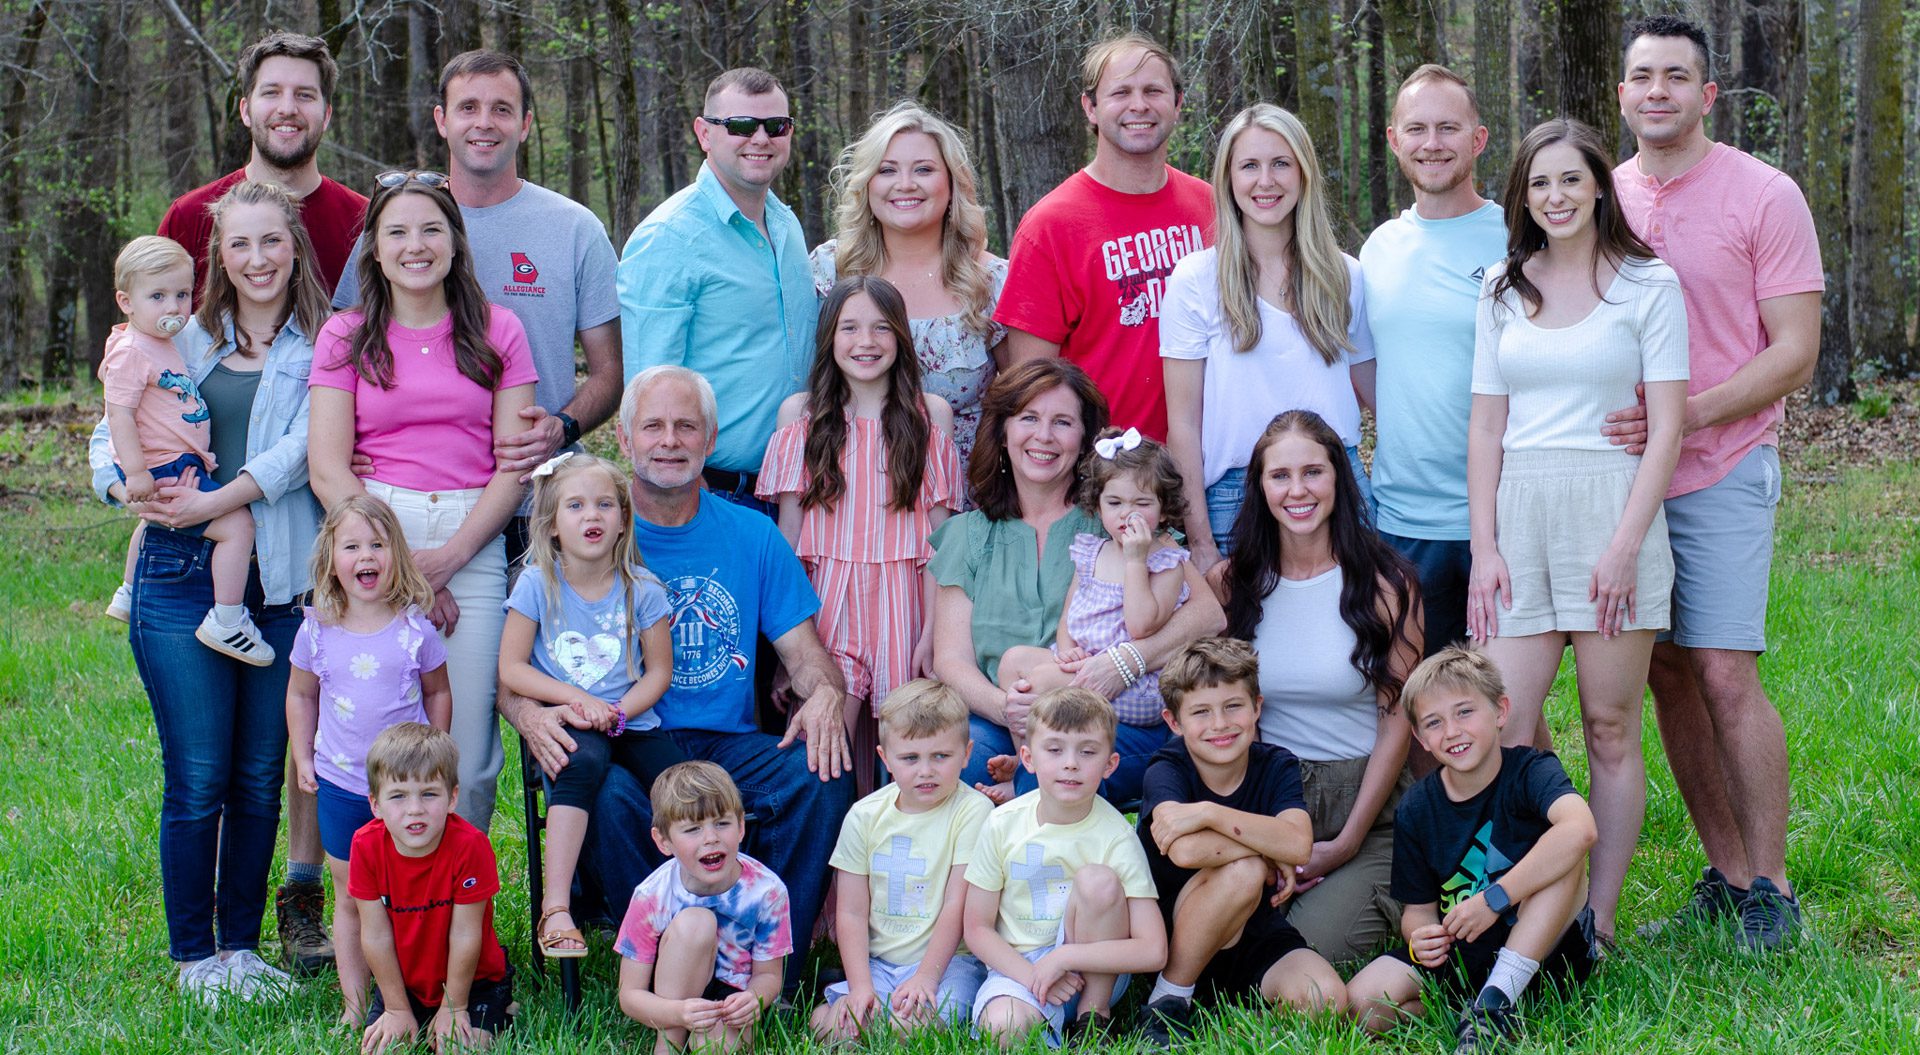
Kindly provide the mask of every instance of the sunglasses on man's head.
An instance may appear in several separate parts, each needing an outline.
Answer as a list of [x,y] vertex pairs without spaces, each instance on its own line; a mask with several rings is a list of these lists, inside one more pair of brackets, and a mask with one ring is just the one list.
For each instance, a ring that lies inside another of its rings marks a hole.
[[778,138],[788,135],[794,129],[794,119],[785,116],[769,117],[734,116],[722,118],[703,115],[701,119],[710,124],[723,127],[729,135],[744,138],[753,136],[757,128],[764,127],[769,137]]
[[415,171],[392,170],[381,173],[375,177],[376,184],[382,189],[394,189],[402,186],[411,181],[419,183],[430,188],[440,188],[448,185],[449,177],[441,173],[423,170]]

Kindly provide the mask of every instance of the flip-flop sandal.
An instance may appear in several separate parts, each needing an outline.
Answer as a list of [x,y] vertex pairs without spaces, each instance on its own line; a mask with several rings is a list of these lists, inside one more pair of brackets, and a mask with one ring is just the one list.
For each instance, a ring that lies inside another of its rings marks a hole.
[[[536,939],[542,953],[546,958],[557,959],[583,958],[588,954],[587,944],[583,934],[577,927],[562,929],[547,930],[548,921],[557,914],[571,914],[569,908],[556,906],[543,911],[536,925]],[[577,947],[566,947],[559,944],[568,940],[579,943]]]

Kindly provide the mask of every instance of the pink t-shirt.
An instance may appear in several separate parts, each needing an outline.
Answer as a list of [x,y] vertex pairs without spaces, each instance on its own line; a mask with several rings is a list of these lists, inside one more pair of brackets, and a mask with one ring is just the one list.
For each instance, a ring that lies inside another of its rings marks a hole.
[[[1662,184],[1641,172],[1637,154],[1613,172],[1624,215],[1679,277],[1689,320],[1690,395],[1723,383],[1771,343],[1758,309],[1761,300],[1825,289],[1817,232],[1804,195],[1787,175],[1735,148],[1716,142],[1706,156],[1686,172]],[[1785,411],[1783,399],[1743,419],[1701,430],[1685,438],[1668,495],[1676,497],[1717,484],[1753,447],[1779,444],[1777,426]]]
[[1166,279],[1182,256],[1212,244],[1213,206],[1210,184],[1169,167],[1166,185],[1151,194],[1128,194],[1108,188],[1080,170],[1042,198],[1022,218],[1012,243],[1006,281],[993,320],[1061,345],[1062,355],[1086,370],[1110,404],[1112,422],[1164,440],[1167,422],[1157,320]]
[[[323,324],[316,342],[309,386],[341,389],[355,395],[355,450],[373,459],[373,480],[415,491],[457,490],[484,487],[493,476],[493,392],[461,374],[456,366],[451,315],[430,329],[417,330],[389,323],[388,342],[393,354],[393,387],[384,389],[359,375],[347,362],[352,336],[363,320],[359,311],[342,311]],[[534,384],[538,377],[523,326],[510,310],[491,305],[487,338],[503,363],[496,390]]]
[[124,323],[112,326],[99,371],[108,404],[134,409],[142,463],[131,467],[120,460],[122,452],[115,452],[122,471],[136,471],[164,464],[190,452],[204,458],[208,471],[216,467],[210,448],[210,413],[172,340],[145,335]]

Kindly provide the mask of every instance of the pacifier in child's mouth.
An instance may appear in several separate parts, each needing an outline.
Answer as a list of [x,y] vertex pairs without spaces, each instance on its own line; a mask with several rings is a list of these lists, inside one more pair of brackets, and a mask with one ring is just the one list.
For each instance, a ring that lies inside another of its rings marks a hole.
[[183,329],[187,322],[187,316],[178,314],[168,314],[162,316],[158,321],[158,328],[164,333],[170,336],[176,334]]

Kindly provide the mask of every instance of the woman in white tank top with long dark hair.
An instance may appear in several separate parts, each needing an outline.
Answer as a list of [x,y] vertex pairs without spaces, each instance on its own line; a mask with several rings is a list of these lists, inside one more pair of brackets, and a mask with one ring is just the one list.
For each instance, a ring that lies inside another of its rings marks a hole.
[[1261,740],[1281,745],[1298,756],[1315,842],[1293,901],[1289,920],[1325,958],[1336,963],[1363,958],[1398,931],[1399,907],[1389,896],[1394,806],[1406,784],[1405,767],[1411,728],[1398,709],[1399,688],[1422,653],[1417,575],[1371,528],[1353,470],[1339,435],[1316,413],[1293,409],[1274,418],[1256,443],[1248,467],[1249,495],[1234,523],[1232,553],[1207,576],[1226,607],[1229,635],[1253,642],[1261,658]]

